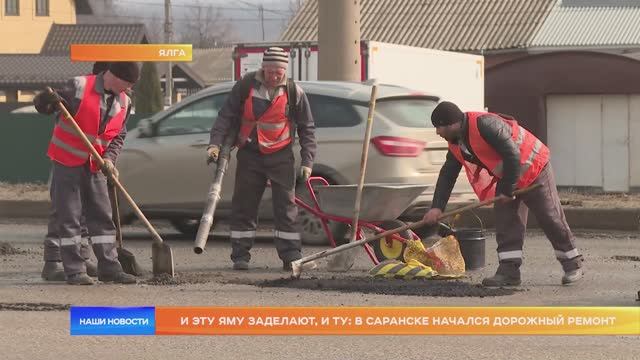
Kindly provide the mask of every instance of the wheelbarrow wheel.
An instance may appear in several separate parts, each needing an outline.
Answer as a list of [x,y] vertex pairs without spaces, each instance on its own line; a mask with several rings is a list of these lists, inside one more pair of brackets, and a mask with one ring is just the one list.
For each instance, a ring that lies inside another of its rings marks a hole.
[[[406,243],[391,239],[392,236],[391,236],[377,240],[370,243],[374,251],[375,256],[379,262],[396,259],[398,260],[402,260],[404,251],[406,247]],[[377,225],[386,231],[387,230],[395,229],[406,225],[405,223],[399,220],[388,220]],[[402,232],[398,233],[399,236],[406,239],[412,239],[411,231],[407,230]],[[391,241],[387,242],[387,238]]]

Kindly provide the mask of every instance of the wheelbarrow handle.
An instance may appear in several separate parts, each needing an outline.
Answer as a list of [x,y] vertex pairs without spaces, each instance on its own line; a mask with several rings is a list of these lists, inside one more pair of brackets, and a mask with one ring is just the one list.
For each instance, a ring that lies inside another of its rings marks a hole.
[[[303,258],[293,262],[292,265],[293,277],[298,278],[302,269],[302,264],[338,253],[354,247],[360,246],[379,239],[404,231],[417,228],[428,224],[424,219],[398,228],[385,231],[369,238],[364,239],[352,242],[330,249],[325,250],[315,254]],[[498,199],[495,197],[479,202],[470,204],[444,213],[438,217],[437,221],[440,221],[444,219],[458,214],[494,203]],[[513,195],[518,196],[526,193],[540,187],[542,184],[535,184],[526,188],[514,191]]]

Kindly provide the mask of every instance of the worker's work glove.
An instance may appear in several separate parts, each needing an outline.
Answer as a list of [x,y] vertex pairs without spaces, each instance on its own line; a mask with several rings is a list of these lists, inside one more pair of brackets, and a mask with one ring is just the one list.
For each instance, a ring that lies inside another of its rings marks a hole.
[[206,150],[207,152],[207,165],[211,164],[212,163],[217,163],[220,151],[220,147],[216,145],[209,145]]
[[427,225],[433,225],[437,223],[439,219],[439,218],[442,214],[442,210],[438,208],[432,208],[424,215],[423,220],[424,221],[425,221]]
[[62,102],[64,101],[60,95],[54,90],[50,92],[46,90],[42,92],[40,96],[43,103],[49,105],[54,105],[58,102]]
[[297,181],[299,184],[304,183],[310,178],[312,170],[310,167],[305,166],[301,166],[299,170]]
[[109,159],[103,159],[104,162],[102,167],[101,170],[105,176],[107,176],[109,179],[111,174],[116,180],[119,176],[119,172],[112,161]]
[[52,114],[58,109],[57,104],[59,102],[64,102],[62,98],[55,91],[49,92],[46,90],[38,94],[34,100],[34,104],[38,112],[44,114]]

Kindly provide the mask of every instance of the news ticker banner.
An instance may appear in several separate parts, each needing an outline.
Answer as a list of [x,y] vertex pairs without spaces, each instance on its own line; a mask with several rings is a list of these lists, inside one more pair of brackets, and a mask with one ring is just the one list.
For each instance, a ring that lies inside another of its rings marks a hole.
[[640,335],[640,307],[79,307],[73,306],[70,311],[70,335],[636,335]]
[[192,44],[72,44],[70,48],[70,56],[72,61],[156,61],[165,62],[169,61],[176,62],[187,62],[192,61]]

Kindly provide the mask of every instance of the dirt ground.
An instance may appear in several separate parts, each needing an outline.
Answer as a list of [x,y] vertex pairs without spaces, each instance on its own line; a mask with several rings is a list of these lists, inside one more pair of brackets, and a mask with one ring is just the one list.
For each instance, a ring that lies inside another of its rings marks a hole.
[[[563,205],[569,207],[608,208],[640,208],[640,194],[633,193],[633,194],[622,193],[610,194],[603,194],[583,193],[575,191],[568,191],[564,190],[560,192],[561,201]],[[32,183],[18,184],[11,184],[0,181],[0,200],[49,201],[49,196],[47,184]]]

